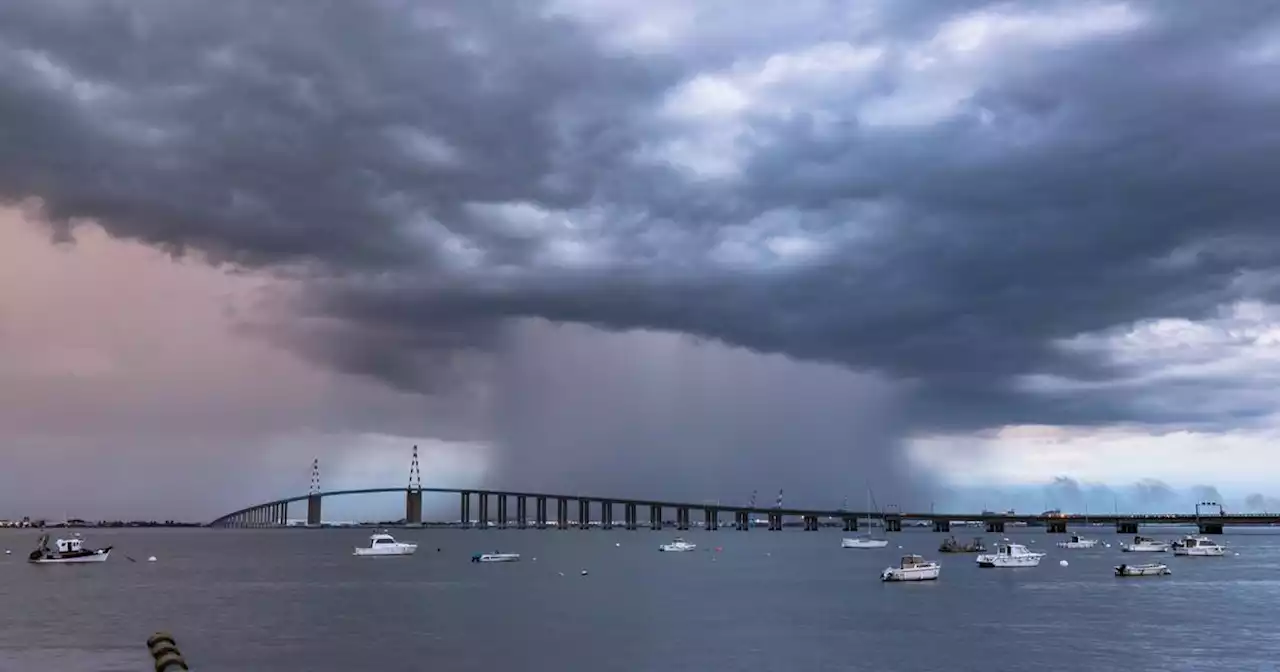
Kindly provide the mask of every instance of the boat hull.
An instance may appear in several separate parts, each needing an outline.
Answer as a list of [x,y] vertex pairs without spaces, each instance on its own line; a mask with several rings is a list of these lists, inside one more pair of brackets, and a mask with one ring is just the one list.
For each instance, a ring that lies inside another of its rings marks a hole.
[[1129,565],[1122,565],[1115,567],[1115,576],[1120,577],[1159,576],[1172,574],[1171,570],[1166,566],[1162,564],[1153,563],[1151,564],[1133,566]]
[[907,568],[888,568],[883,571],[881,575],[882,582],[908,582],[938,580],[940,573],[940,566],[935,564],[930,566]]
[[382,546],[370,548],[366,547],[358,547],[354,549],[353,555],[359,557],[393,557],[413,555],[417,551],[417,546],[412,544],[401,544],[393,547],[389,546]]
[[520,560],[520,554],[482,554],[477,556],[473,556],[473,562],[484,563],[516,562]]
[[1177,547],[1173,549],[1174,556],[1187,557],[1222,557],[1227,554],[1226,549],[1221,547],[1212,548],[1200,547],[1191,548]]
[[690,552],[696,550],[696,545],[681,546],[673,545],[661,545],[658,550],[661,552]]
[[1131,545],[1122,547],[1120,551],[1128,553],[1162,553],[1170,551],[1168,545],[1162,544],[1148,544],[1146,545]]
[[1035,567],[1039,565],[1043,556],[1038,555],[1032,556],[1018,556],[1014,557],[990,555],[982,555],[975,558],[979,567],[988,568],[1014,568]]
[[1059,542],[1056,544],[1058,548],[1067,549],[1090,549],[1096,547],[1098,542],[1094,541],[1068,542]]
[[841,548],[858,549],[873,549],[884,548],[888,546],[888,540],[862,539],[856,539],[844,538],[841,543]]
[[111,547],[97,550],[96,551],[64,556],[53,554],[48,556],[34,557],[27,559],[32,564],[80,564],[101,563],[107,561],[111,552]]

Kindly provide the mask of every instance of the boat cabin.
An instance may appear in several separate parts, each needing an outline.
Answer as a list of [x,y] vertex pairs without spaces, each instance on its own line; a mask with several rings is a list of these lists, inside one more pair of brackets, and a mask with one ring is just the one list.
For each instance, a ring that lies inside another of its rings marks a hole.
[[902,556],[900,564],[900,568],[907,569],[928,565],[928,563],[919,555],[910,554]]
[[1154,538],[1150,538],[1144,537],[1139,535],[1134,537],[1133,544],[1146,544],[1157,543]]
[[1210,539],[1202,537],[1194,537],[1188,536],[1183,540],[1181,545],[1186,548],[1194,548],[1198,547],[1209,548],[1216,548],[1220,545]]
[[68,553],[81,552],[83,549],[82,544],[82,540],[78,538],[74,538],[70,539],[57,539],[57,551],[60,553]]
[[385,534],[375,534],[370,536],[370,546],[375,547],[383,545],[393,545],[397,543],[395,539],[391,535]]

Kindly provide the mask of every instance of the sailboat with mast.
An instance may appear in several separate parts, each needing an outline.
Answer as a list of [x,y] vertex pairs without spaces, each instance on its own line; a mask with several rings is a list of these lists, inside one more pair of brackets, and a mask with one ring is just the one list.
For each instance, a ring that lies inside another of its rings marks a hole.
[[[868,534],[842,538],[841,544],[841,548],[858,549],[876,549],[888,547],[888,539],[875,539],[869,532]],[[868,517],[866,521],[869,528],[871,523],[870,512],[879,510],[873,507],[873,497],[870,488],[867,488],[868,504]]]

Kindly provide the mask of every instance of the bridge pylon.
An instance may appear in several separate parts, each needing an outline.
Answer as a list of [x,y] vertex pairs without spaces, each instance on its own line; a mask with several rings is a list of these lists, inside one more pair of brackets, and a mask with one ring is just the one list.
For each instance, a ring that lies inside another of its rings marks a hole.
[[412,459],[410,467],[408,487],[406,493],[405,520],[406,524],[422,524],[422,488],[418,454],[418,447],[414,445],[412,451]]
[[307,526],[320,526],[322,519],[320,477],[318,458],[314,458],[313,461],[310,486],[307,499]]

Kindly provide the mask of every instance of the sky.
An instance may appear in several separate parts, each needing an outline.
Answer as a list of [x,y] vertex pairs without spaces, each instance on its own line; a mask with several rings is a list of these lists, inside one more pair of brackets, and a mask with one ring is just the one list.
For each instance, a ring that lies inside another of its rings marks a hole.
[[0,4],[0,453],[0,513],[207,518],[258,501],[305,492],[317,456],[325,487],[395,486],[407,481],[410,446],[421,447],[425,483],[743,502],[753,490],[803,507],[862,501],[870,488],[880,504],[966,508],[1186,510],[1205,497],[1259,512],[1277,506],[1280,352],[1280,191],[1270,188],[1280,142],[1280,11],[1265,3],[816,1],[706,2],[583,0],[469,3],[145,0],[89,3],[24,0]]

